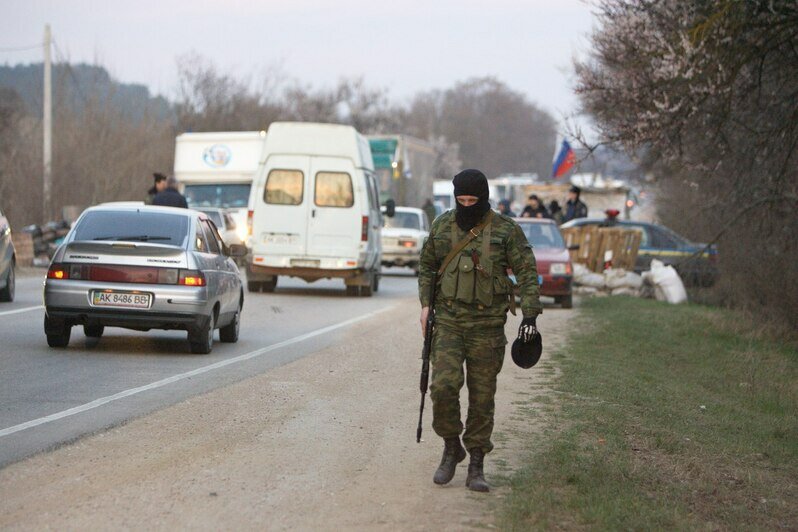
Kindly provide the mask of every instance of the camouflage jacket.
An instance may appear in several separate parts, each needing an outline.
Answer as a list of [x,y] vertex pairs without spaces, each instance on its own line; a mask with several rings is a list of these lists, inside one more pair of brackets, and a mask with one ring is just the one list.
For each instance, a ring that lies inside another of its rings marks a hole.
[[[539,289],[535,258],[530,244],[518,224],[508,217],[494,212],[491,224],[453,259],[438,283],[435,305],[436,320],[443,324],[499,326],[504,324],[510,304],[510,297],[514,297],[512,284],[507,275],[507,269],[511,268],[519,284],[522,314],[529,317],[538,315],[543,311],[539,301]],[[454,209],[439,216],[432,225],[429,236],[422,249],[419,272],[419,296],[422,306],[429,306],[429,288],[433,277],[455,244],[467,236],[455,223]],[[492,287],[492,298],[486,291],[484,296],[461,297],[462,286],[452,286],[451,276],[460,274],[469,275],[471,269],[479,269],[483,264],[488,268],[489,274],[474,272],[475,284]],[[474,265],[475,257],[481,265]],[[446,276],[450,275],[448,288]],[[490,242],[484,242],[486,234]]]

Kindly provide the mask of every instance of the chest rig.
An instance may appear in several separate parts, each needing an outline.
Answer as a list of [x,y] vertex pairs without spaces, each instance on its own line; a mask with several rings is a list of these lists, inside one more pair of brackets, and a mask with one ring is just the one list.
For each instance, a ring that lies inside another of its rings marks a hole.
[[441,295],[444,300],[456,301],[482,307],[488,307],[493,304],[494,288],[494,278],[493,265],[490,254],[490,242],[493,213],[489,212],[489,221],[481,229],[475,228],[466,236],[465,242],[459,239],[456,223],[452,222],[451,230],[452,248],[456,253],[444,267],[441,276]]

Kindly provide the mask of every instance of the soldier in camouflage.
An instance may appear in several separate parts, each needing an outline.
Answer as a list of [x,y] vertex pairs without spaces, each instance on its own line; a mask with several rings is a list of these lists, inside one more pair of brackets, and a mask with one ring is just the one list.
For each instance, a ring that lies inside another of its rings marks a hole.
[[[506,269],[511,268],[519,284],[523,317],[521,328],[525,335],[537,334],[535,320],[541,309],[535,260],[529,243],[519,226],[510,218],[492,211],[488,202],[489,190],[486,177],[479,170],[464,170],[453,179],[456,208],[441,215],[435,220],[421,254],[419,280],[422,334],[431,306],[436,314],[431,357],[432,370],[431,395],[433,406],[433,429],[445,442],[442,461],[433,478],[435,484],[446,484],[453,478],[457,464],[465,459],[467,448],[470,458],[466,486],[473,491],[489,491],[483,472],[483,456],[492,450],[491,436],[494,422],[494,398],[498,373],[502,367],[506,342],[504,326],[508,309],[516,313],[513,286]],[[478,235],[453,258],[439,277],[436,301],[429,301],[430,283],[450,251],[473,230],[482,227]],[[459,395],[465,380],[468,390],[468,412],[462,442],[463,424],[461,420]],[[468,378],[464,379],[464,362]]]

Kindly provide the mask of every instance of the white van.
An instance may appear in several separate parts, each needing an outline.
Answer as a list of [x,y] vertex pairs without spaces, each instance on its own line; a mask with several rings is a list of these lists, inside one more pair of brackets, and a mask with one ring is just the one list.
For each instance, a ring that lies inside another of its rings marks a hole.
[[251,185],[261,159],[266,134],[265,130],[250,132],[218,132],[184,133],[176,137],[174,173],[181,186],[190,208],[221,208],[230,212],[236,225],[235,231],[240,240],[245,241],[246,235],[247,208]]
[[371,296],[378,288],[381,257],[381,232],[382,220],[379,203],[379,192],[368,141],[351,126],[330,124],[278,122],[269,126],[261,164],[249,197],[250,257],[247,275],[249,291],[274,291],[279,276],[299,277],[310,283],[323,278],[343,278],[349,295]]

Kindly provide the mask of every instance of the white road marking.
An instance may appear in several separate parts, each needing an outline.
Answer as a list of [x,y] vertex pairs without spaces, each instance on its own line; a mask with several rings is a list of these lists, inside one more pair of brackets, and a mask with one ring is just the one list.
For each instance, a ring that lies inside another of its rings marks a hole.
[[393,305],[360,316],[264,347],[239,356],[175,375],[149,384],[130,389],[108,396],[100,398],[85,404],[26,422],[0,430],[0,438],[23,430],[41,425],[94,409],[109,403],[147,391],[162,387],[185,379],[205,373],[233,364],[245,361],[284,347],[349,326],[397,307]]
[[44,305],[38,305],[40,306],[27,307],[20,309],[13,310],[0,312],[0,316],[15,314],[20,313],[27,312],[35,310],[44,309]]

